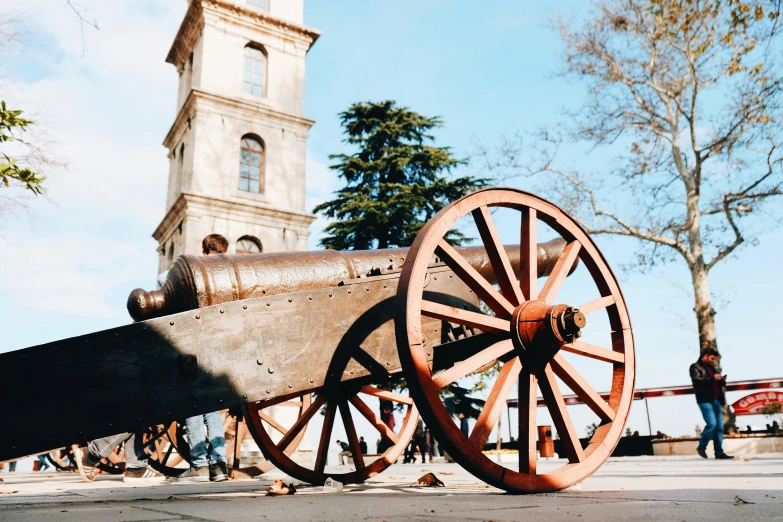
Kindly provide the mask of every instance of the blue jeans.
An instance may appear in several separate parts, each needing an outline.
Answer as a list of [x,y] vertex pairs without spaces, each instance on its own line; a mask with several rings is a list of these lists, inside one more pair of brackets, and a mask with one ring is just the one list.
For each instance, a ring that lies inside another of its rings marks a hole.
[[714,441],[714,448],[716,456],[723,454],[722,443],[724,438],[722,412],[722,406],[719,401],[715,400],[711,402],[699,403],[698,404],[706,424],[701,436],[698,447],[706,451],[707,446],[711,440]]
[[[186,421],[190,449],[191,463],[192,467],[201,467],[226,461],[225,441],[222,418],[219,412],[213,412],[207,414],[190,417]],[[207,449],[207,439],[210,443]]]

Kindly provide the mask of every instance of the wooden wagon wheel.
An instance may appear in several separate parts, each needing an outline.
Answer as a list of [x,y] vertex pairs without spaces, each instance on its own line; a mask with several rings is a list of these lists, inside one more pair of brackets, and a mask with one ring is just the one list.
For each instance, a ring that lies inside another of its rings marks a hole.
[[46,456],[47,460],[59,471],[75,471],[77,468],[73,458],[72,459],[73,454],[69,448],[61,448],[50,451]]
[[[455,460],[480,479],[502,489],[516,493],[551,491],[566,488],[589,476],[608,458],[621,436],[631,406],[634,381],[634,347],[630,321],[619,285],[596,245],[576,221],[558,207],[534,195],[514,189],[488,189],[471,194],[447,206],[425,225],[412,245],[402,273],[397,295],[395,326],[399,352],[408,385],[426,423]],[[421,315],[484,330],[500,336],[497,343],[433,375],[428,366],[422,342]],[[503,363],[469,438],[463,435],[437,393],[448,384],[479,370],[495,359]],[[478,295],[493,315],[467,311],[434,303],[424,294],[425,278],[434,255],[447,264],[461,280]],[[519,414],[519,467],[504,467],[481,452],[517,379]],[[471,214],[487,251],[500,291],[483,278],[444,239],[448,231],[466,214]],[[537,388],[540,388],[570,463],[540,475],[536,471],[536,432]],[[489,210],[492,206],[519,210],[520,218],[512,221],[521,238],[521,278],[514,274]],[[596,299],[575,308],[556,303],[557,296],[578,256],[597,287]],[[537,220],[541,220],[568,243],[540,291],[537,285]],[[600,425],[584,450],[565,405],[556,377],[568,386],[598,416]],[[611,379],[610,398],[607,403],[567,361],[574,356],[606,362]],[[603,310],[607,313],[611,330],[611,350],[578,341],[588,314]]]
[[180,464],[184,461],[189,463],[189,446],[183,435],[183,430],[179,422],[175,421],[165,425],[158,426],[150,438],[144,442],[154,445],[154,449],[148,461],[149,465],[154,469],[168,476],[177,476],[187,470],[187,466],[182,468]]
[[[330,391],[319,391],[310,405],[291,428],[286,430],[267,418],[257,416],[249,417],[248,427],[267,458],[274,463],[280,470],[301,481],[317,485],[323,484],[327,478],[331,477],[345,484],[360,483],[381,472],[396,461],[413,435],[418,417],[417,410],[409,396],[367,385],[363,386],[350,382],[338,387],[330,387]],[[304,433],[304,428],[321,408],[325,410],[324,419],[315,460],[309,467],[293,462],[286,451],[289,444]],[[333,426],[338,408],[344,425],[353,459],[353,470],[345,472],[325,472],[328,450],[336,443],[331,437]],[[359,440],[354,424],[350,405],[368,420],[389,446],[374,461],[366,463],[359,447]],[[401,427],[397,434],[387,426],[366,402],[368,396],[404,405],[405,412]],[[273,440],[271,434],[275,431],[283,436],[277,441]],[[265,401],[272,404],[281,399]]]
[[[233,432],[233,437],[226,442],[227,454],[233,454],[233,465],[228,472],[232,478],[245,478],[254,477],[276,468],[275,462],[269,460],[256,436],[257,425],[272,422],[277,429],[284,430],[288,429],[272,419],[268,408],[275,406],[294,408],[296,412],[296,423],[307,411],[311,404],[311,397],[309,393],[302,396],[280,401],[263,401],[248,404],[242,407],[241,415],[228,417],[226,434]],[[246,439],[248,435],[252,436],[267,460],[251,466],[242,466],[241,461],[242,441]],[[304,435],[303,431],[294,436],[283,452],[286,457],[294,452],[299,446]]]
[[[268,416],[261,410],[272,405],[262,405],[258,403],[246,405],[242,415],[234,415],[228,410],[222,410],[225,439],[226,457],[233,457],[233,465],[228,467],[230,478],[252,478],[268,471],[276,467],[268,459],[256,464],[242,467],[241,462],[242,443],[250,433],[246,424],[244,411],[254,412],[256,416]],[[155,450],[148,461],[151,467],[168,476],[178,476],[188,468],[180,466],[183,461],[190,464],[189,444],[183,435],[185,431],[181,423],[174,422],[164,427],[147,442],[154,442]],[[287,401],[286,405],[298,408],[298,416],[310,405],[310,394],[303,399]],[[295,451],[301,441],[301,436],[295,439],[287,450],[289,454]]]

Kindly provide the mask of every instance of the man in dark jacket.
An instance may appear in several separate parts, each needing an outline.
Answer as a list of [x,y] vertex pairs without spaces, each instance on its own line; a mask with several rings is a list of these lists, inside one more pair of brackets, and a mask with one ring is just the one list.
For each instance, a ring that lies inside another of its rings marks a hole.
[[724,452],[722,446],[724,435],[724,430],[722,414],[722,407],[725,403],[725,384],[726,378],[715,370],[718,353],[715,349],[706,349],[701,354],[700,359],[691,365],[689,372],[693,385],[697,403],[700,409],[706,424],[701,436],[697,450],[698,454],[704,458],[708,458],[706,451],[707,446],[711,440],[714,442],[715,459],[733,459]]

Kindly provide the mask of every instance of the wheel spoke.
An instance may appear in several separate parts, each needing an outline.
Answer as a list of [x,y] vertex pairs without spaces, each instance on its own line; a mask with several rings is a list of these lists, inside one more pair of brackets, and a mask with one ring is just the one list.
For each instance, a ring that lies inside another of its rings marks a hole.
[[464,360],[456,363],[452,367],[437,373],[433,377],[433,383],[440,389],[454,382],[459,379],[472,373],[478,369],[514,349],[513,344],[511,340],[505,340],[499,342]]
[[472,212],[476,224],[503,295],[515,305],[521,304],[524,300],[521,289],[518,284],[506,252],[491,216],[486,206],[481,206]]
[[409,405],[413,404],[413,400],[408,396],[395,393],[387,390],[383,390],[369,385],[366,385],[361,387],[359,391],[364,394],[371,395],[386,400]]
[[348,399],[354,406],[371,424],[381,435],[384,438],[396,444],[399,440],[397,436],[378,416],[368,405],[357,396],[353,396]]
[[321,395],[303,412],[294,424],[277,444],[277,447],[283,451],[292,443],[295,438],[308,423],[317,411],[322,407],[326,400],[325,395]]
[[607,362],[620,363],[625,363],[625,357],[623,353],[598,347],[581,341],[575,341],[573,342],[562,346],[562,350],[594,359]]
[[365,467],[363,457],[355,427],[353,421],[348,402],[344,400],[339,403],[340,412],[348,440],[348,441],[357,471]]
[[469,437],[470,442],[477,448],[482,449],[489,437],[492,430],[495,426],[502,411],[514,383],[522,368],[521,362],[518,357],[514,357],[513,359],[504,364],[500,371],[497,379],[491,390],[484,406]]
[[605,308],[615,303],[614,297],[610,295],[610,296],[603,297],[578,307],[579,311],[586,315],[598,310]]
[[564,447],[570,463],[575,463],[582,462],[585,458],[581,443],[577,435],[553,372],[551,367],[548,363],[539,375],[539,385],[551,416]]
[[452,247],[445,240],[441,240],[436,250],[436,254],[450,267],[465,284],[475,292],[477,296],[481,299],[500,317],[510,317],[513,313],[515,307],[466,261],[463,256]]
[[245,423],[239,421],[237,416],[235,439],[234,437],[233,458],[233,463],[230,476],[233,476],[233,471],[241,468],[241,446],[247,432],[247,428]]
[[332,402],[327,403],[319,446],[315,463],[315,471],[322,474],[326,465],[330,440],[333,427],[336,410],[336,404]]
[[575,262],[581,246],[578,241],[571,241],[564,249],[546,281],[538,297],[542,301],[548,304],[552,304],[568,274]]
[[165,454],[162,461],[161,462],[162,465],[166,465],[173,452],[174,448],[173,444],[169,443]]
[[301,392],[297,394],[289,394],[271,399],[268,399],[251,404],[251,406],[258,410],[267,408],[272,406],[279,405],[288,405],[289,402],[292,402],[291,406],[296,405],[302,407],[295,401],[291,400],[298,396],[301,396]]
[[261,419],[266,422],[283,435],[285,435],[287,431],[284,427],[277,422],[269,415],[260,410],[258,413]]
[[554,372],[584,403],[604,421],[613,421],[616,413],[610,408],[608,404],[576,371],[565,359],[562,355],[557,353],[552,361],[552,368]]
[[423,315],[446,321],[480,329],[486,332],[503,333],[509,334],[510,328],[510,321],[483,314],[460,309],[426,300],[422,300],[421,309]]
[[538,272],[537,263],[537,258],[538,252],[536,223],[537,211],[532,208],[524,208],[522,212],[520,242],[520,285],[523,295],[527,297],[527,300],[536,300],[538,296],[537,283]]
[[519,449],[519,473],[536,474],[537,456],[536,438],[537,390],[537,379],[534,373],[522,372],[518,382],[518,409],[519,417],[518,421],[519,433],[518,439]]

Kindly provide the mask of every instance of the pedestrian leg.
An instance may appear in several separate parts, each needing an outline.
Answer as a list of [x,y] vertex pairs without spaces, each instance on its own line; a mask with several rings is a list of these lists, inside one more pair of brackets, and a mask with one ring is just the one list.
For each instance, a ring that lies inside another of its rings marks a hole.
[[706,450],[708,443],[713,440],[717,426],[717,420],[715,416],[714,408],[712,403],[697,403],[700,409],[706,424],[701,436],[698,446],[699,449]]
[[724,429],[722,411],[722,406],[719,401],[715,400],[712,405],[716,424],[716,428],[713,437],[713,443],[716,457],[724,454],[722,446],[724,435]]
[[[203,416],[206,426],[207,438],[209,442],[209,449],[208,460],[210,465],[227,462],[226,461],[225,436],[222,417],[219,412],[213,412]],[[234,443],[239,443],[239,440]]]
[[199,468],[207,466],[208,464],[207,456],[208,454],[206,442],[205,424],[204,415],[197,415],[186,420],[192,467]]

